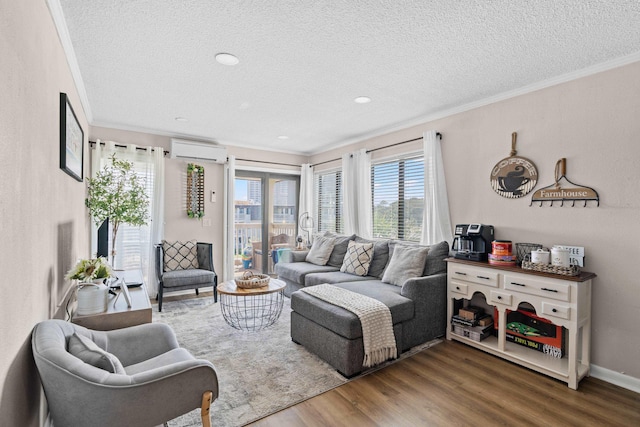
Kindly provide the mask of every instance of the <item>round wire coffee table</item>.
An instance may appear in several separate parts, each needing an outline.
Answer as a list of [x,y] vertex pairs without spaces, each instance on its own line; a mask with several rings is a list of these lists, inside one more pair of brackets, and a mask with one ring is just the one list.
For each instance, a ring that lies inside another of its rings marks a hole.
[[224,282],[217,287],[223,317],[229,325],[237,329],[247,331],[257,331],[273,325],[278,319],[282,311],[284,298],[285,282],[277,279],[271,278],[268,285],[263,287],[250,289],[238,288],[234,280]]

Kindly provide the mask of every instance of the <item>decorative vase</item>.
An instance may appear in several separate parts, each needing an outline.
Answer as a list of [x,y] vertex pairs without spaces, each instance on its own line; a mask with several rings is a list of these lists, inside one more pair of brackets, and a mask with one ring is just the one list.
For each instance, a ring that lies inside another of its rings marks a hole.
[[107,308],[108,287],[101,282],[105,279],[99,279],[100,283],[81,283],[78,285],[77,298],[77,306],[76,315],[89,315],[104,312]]

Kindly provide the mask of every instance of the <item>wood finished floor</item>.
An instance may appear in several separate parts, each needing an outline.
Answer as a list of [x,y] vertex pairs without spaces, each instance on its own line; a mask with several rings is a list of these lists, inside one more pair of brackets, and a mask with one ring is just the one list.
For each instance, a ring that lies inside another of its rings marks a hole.
[[344,385],[253,423],[251,427],[322,426],[528,426],[640,426],[640,394],[616,386],[594,378],[586,378],[581,381],[577,391],[571,390],[563,383],[457,342],[446,341],[433,347],[381,370],[354,380]]

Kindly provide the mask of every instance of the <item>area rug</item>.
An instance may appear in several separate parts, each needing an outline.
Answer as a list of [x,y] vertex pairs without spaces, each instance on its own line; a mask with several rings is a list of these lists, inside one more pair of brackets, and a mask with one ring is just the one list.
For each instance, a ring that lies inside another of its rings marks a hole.
[[[219,383],[219,396],[211,406],[211,425],[221,427],[242,426],[332,389],[349,381],[323,361],[300,346],[292,342],[290,336],[290,310],[289,299],[285,298],[283,313],[273,326],[257,332],[245,332],[234,329],[225,323],[221,313],[219,303],[214,304],[212,296],[175,301],[164,301],[161,314],[154,305],[153,321],[169,324],[175,331],[180,345],[189,350],[195,357],[209,360],[215,365]],[[166,423],[171,427],[201,426],[200,410],[198,409]],[[401,358],[405,358],[433,345],[435,341],[415,348],[402,354]]]

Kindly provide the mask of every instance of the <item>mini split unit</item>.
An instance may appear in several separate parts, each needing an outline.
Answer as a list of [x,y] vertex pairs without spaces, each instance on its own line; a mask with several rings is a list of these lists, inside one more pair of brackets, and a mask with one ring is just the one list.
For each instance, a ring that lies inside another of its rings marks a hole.
[[176,139],[172,139],[170,157],[173,158],[179,158],[189,160],[194,160],[209,161],[217,163],[225,163],[227,160],[227,151],[226,147],[221,146],[208,143],[189,141]]

